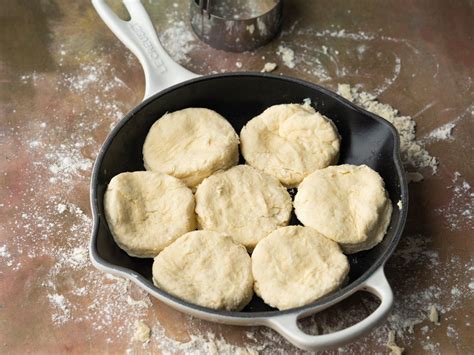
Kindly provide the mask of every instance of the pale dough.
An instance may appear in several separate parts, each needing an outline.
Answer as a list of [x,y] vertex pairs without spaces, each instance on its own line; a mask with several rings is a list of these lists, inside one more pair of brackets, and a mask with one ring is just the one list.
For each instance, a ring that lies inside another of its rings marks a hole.
[[134,324],[135,330],[133,336],[133,340],[145,343],[147,343],[150,339],[151,330],[146,323],[140,320],[136,320]]
[[143,156],[145,168],[152,171],[159,171],[176,177],[184,181],[188,187],[194,188],[205,178],[219,170],[224,170],[238,163],[239,155],[238,145],[240,140],[233,128],[227,120],[216,112],[205,108],[189,108],[166,114],[154,123],[147,136],[143,148]]
[[390,351],[390,355],[402,355],[405,349],[397,345],[396,342],[395,332],[392,330],[390,330],[388,334],[388,339],[386,345],[387,347]]
[[268,304],[279,309],[284,310],[308,304],[324,296],[340,287],[345,280],[349,270],[349,264],[347,258],[336,243],[309,227],[295,226],[290,226],[277,229],[258,243],[252,254],[252,270],[255,282],[254,287],[255,292]]
[[105,214],[109,228],[116,243],[131,256],[140,257],[154,257],[164,248],[180,236],[196,228],[196,221],[194,211],[195,204],[192,191],[176,178],[160,173],[145,171],[122,173],[114,177],[110,182],[105,193],[104,202]]
[[299,220],[306,226],[312,227],[327,237],[339,243],[345,253],[354,253],[371,248],[382,241],[390,222],[392,211],[392,205],[384,186],[384,182],[378,173],[366,166],[341,165],[328,167],[324,169],[316,171],[304,179],[300,185],[294,200],[295,213]]
[[188,302],[213,309],[234,310],[240,310],[251,301],[253,293],[253,280],[251,268],[251,259],[244,247],[235,243],[230,236],[223,233],[210,231],[193,231],[182,236],[164,250],[155,258],[153,266],[153,280],[155,285],[165,291]]
[[247,165],[239,165],[224,172],[217,173],[204,180],[198,187],[195,195],[196,201],[196,210],[199,228],[204,229],[226,232],[237,242],[252,250],[259,241],[279,226],[284,226],[288,224],[292,209],[291,197],[285,188],[275,178]]
[[241,131],[240,136],[242,153],[247,163],[277,178],[287,187],[295,187],[309,174],[318,169],[324,168],[337,162],[339,154],[340,142],[340,137],[334,124],[326,117],[315,111],[310,105],[290,104],[282,104],[270,107],[247,123]]

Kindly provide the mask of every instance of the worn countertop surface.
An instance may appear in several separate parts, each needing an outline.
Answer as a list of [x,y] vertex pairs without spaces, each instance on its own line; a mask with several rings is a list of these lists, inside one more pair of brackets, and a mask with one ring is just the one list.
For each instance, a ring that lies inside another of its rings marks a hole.
[[[146,353],[150,352],[181,353],[237,352],[242,349],[264,353],[294,353],[298,350],[273,331],[263,327],[243,328],[208,323],[182,314],[151,298],[129,282],[98,272],[88,261],[87,247],[90,234],[89,181],[93,161],[107,134],[123,115],[140,102],[144,91],[143,73],[136,59],[110,32],[87,1],[4,1],[0,1],[0,352],[4,354],[37,353]],[[279,64],[275,72],[308,80],[335,90],[340,83],[347,83],[373,95],[417,121],[416,140],[439,162],[436,174],[419,164],[406,169],[424,174],[424,181],[411,183],[408,223],[399,247],[386,266],[386,274],[395,292],[395,307],[390,319],[361,340],[329,353],[386,353],[387,332],[395,330],[397,343],[409,354],[433,353],[454,354],[474,353],[473,308],[473,193],[471,187],[474,178],[473,147],[474,5],[472,1],[346,1],[286,1],[284,29],[274,41],[252,53],[235,54],[215,50],[198,41],[189,27],[187,0],[144,1],[165,47],[175,60],[196,73],[260,70],[267,61]],[[308,332],[330,332],[353,323],[368,315],[378,304],[372,296],[358,294],[303,323]],[[152,328],[151,340],[145,344],[132,340],[135,320],[142,320]],[[440,314],[440,324],[429,322],[428,311],[433,304]],[[295,57],[283,59],[282,52],[293,51]],[[120,3],[111,2],[117,11],[125,13]]]

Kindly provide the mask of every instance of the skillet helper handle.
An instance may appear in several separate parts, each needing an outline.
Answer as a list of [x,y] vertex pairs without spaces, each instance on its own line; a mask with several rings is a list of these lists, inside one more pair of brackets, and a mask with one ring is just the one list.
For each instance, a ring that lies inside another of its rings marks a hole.
[[314,351],[338,347],[351,342],[355,340],[359,337],[367,333],[387,317],[393,305],[393,294],[390,286],[384,274],[383,265],[358,289],[370,292],[380,298],[381,303],[373,313],[363,320],[345,329],[330,334],[314,335],[309,335],[303,332],[297,325],[297,321],[302,315],[294,314],[279,316],[269,319],[269,326],[278,332],[295,345],[305,350]]
[[92,3],[100,17],[110,29],[131,52],[137,57],[143,68],[146,86],[144,99],[148,98],[156,93],[173,85],[198,76],[184,68],[175,62],[173,60],[164,49],[159,41],[153,25],[145,9],[139,0],[122,0],[129,13],[131,18],[128,22],[121,20],[105,2],[105,0],[92,0]]

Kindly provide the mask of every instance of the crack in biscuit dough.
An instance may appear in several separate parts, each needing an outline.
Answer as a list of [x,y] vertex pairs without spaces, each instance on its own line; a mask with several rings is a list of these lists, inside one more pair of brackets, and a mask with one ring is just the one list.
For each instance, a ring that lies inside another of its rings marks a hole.
[[156,286],[171,294],[194,304],[214,309],[233,310],[239,311],[249,303],[253,295],[253,278],[251,268],[251,259],[244,247],[235,243],[230,236],[220,232],[206,231],[194,231],[184,235],[162,251],[154,260],[153,269],[153,281]]
[[203,181],[198,187],[195,195],[196,201],[196,210],[199,228],[202,229],[226,232],[238,243],[242,244],[251,251],[259,241],[278,227],[288,225],[292,209],[291,197],[287,191],[275,178],[247,165],[239,165],[224,172],[217,173]]
[[261,297],[267,304],[280,310],[284,310],[302,306],[310,303],[338,289],[345,280],[349,270],[349,263],[346,256],[342,252],[337,243],[325,237],[315,230],[309,227],[295,226],[290,226],[277,229],[258,243],[252,254],[252,270],[255,281],[254,286],[255,293]]
[[392,211],[392,204],[384,187],[384,182],[378,173],[365,165],[357,166],[347,165],[333,166],[316,171],[304,179],[300,185],[294,200],[295,213],[298,219],[306,226],[312,227],[325,236],[339,243],[344,251],[349,254],[370,249],[382,241],[390,222]]
[[243,128],[240,134],[242,154],[247,163],[279,179],[281,183],[288,187],[295,187],[308,175],[314,171],[337,163],[340,146],[340,137],[334,124],[328,118],[317,112],[308,104],[282,104],[269,107],[263,113],[249,121]]
[[105,216],[110,230],[117,245],[131,256],[146,258],[154,257],[164,248],[180,236],[196,228],[196,222],[194,210],[195,203],[192,191],[176,178],[160,173],[145,171],[120,173],[112,179],[107,188],[104,199]]
[[154,123],[147,136],[143,148],[143,156],[145,168],[152,171],[159,171],[180,178],[189,188],[194,188],[205,178],[220,170],[225,170],[238,163],[239,155],[238,145],[240,140],[233,128],[227,120],[216,112],[205,108],[189,108],[166,114]]

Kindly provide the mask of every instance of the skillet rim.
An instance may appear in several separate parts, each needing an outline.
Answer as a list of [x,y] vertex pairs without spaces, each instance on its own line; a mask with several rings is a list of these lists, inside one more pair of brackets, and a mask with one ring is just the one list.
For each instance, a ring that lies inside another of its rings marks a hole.
[[[174,303],[180,310],[188,308],[191,313],[212,316],[216,320],[227,321],[267,319],[273,317],[294,314],[310,314],[332,306],[360,290],[363,285],[380,267],[384,267],[385,263],[393,253],[400,240],[406,222],[408,209],[408,186],[405,171],[402,164],[400,154],[400,141],[398,132],[390,122],[356,105],[339,95],[319,85],[304,80],[286,76],[254,72],[233,72],[201,76],[185,81],[165,89],[144,100],[130,111],[118,122],[107,136],[100,148],[94,163],[91,177],[90,190],[90,199],[93,223],[89,248],[90,254],[93,264],[97,264],[111,272],[118,272],[122,274],[128,274],[129,278],[150,292],[157,298],[165,302],[161,297],[169,302]],[[97,241],[100,219],[98,204],[98,177],[105,154],[112,143],[115,137],[125,124],[134,117],[136,113],[156,99],[172,91],[197,82],[229,77],[233,78],[244,77],[255,77],[286,81],[305,86],[313,90],[318,91],[333,98],[341,104],[368,117],[388,127],[394,139],[394,149],[392,155],[400,185],[402,207],[399,217],[394,226],[394,237],[371,266],[357,279],[334,292],[318,300],[306,305],[286,310],[261,311],[253,312],[215,310],[190,303],[171,295],[155,286],[140,274],[130,269],[107,262],[100,257],[97,250]]]

